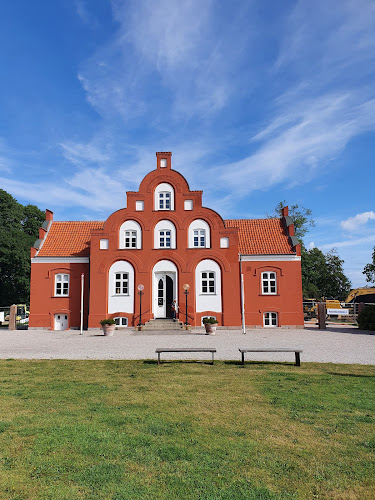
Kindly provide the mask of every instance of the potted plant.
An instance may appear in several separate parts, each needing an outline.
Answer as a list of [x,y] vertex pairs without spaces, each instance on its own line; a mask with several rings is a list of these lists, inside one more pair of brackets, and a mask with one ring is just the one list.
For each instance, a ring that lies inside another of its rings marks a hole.
[[112,336],[115,329],[116,323],[114,319],[110,318],[107,319],[104,319],[100,321],[101,327],[102,325],[103,332],[105,336]]
[[212,317],[206,317],[204,318],[203,319],[203,323],[205,327],[206,331],[206,335],[207,334],[215,335],[216,329],[216,328],[218,325],[216,318]]

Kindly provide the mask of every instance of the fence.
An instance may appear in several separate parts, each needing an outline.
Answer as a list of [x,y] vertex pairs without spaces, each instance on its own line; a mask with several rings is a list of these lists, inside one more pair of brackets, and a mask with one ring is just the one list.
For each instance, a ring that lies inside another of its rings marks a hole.
[[[24,308],[17,306],[16,323],[16,330],[28,330],[29,317]],[[8,329],[9,322],[10,306],[0,306],[0,329]],[[28,310],[28,307],[25,308]]]
[[[341,315],[339,308],[333,308],[327,307],[327,311],[328,313],[329,310],[330,314],[327,313],[327,321],[333,323],[337,322],[342,323],[357,323],[357,318],[359,310],[359,303],[341,303],[340,305],[343,310]],[[311,301],[307,302],[303,302],[303,308],[305,322],[306,321],[317,319],[318,305],[318,301]]]

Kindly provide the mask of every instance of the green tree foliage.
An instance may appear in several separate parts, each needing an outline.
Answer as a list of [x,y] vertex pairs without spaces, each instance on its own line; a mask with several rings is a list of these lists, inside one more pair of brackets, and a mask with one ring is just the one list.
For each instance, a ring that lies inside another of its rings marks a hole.
[[31,205],[24,206],[16,201],[11,195],[0,188],[0,305],[7,306],[13,303],[29,303],[30,270],[30,248],[38,237],[38,231],[45,218],[44,213],[35,206]]
[[[351,284],[345,275],[343,269],[343,261],[334,249],[325,254],[317,248],[307,250],[304,244],[303,239],[310,227],[314,227],[315,223],[312,217],[312,211],[302,206],[296,204],[289,207],[289,215],[293,222],[295,229],[295,234],[301,242],[301,262],[302,274],[303,294],[304,298],[314,298],[329,297],[341,300],[345,299],[350,290]],[[271,214],[267,214],[268,217],[281,217],[283,207],[288,204],[285,200],[278,203]]]
[[366,277],[366,281],[370,283],[375,283],[375,247],[373,248],[372,259],[372,263],[366,264],[364,268],[363,275],[364,273]]
[[319,248],[314,248],[310,250],[303,249],[301,262],[302,272],[303,295],[307,298],[319,298],[323,297],[344,300],[350,291],[351,283],[345,275],[343,269],[343,265],[344,261],[340,258],[334,249],[325,254]]

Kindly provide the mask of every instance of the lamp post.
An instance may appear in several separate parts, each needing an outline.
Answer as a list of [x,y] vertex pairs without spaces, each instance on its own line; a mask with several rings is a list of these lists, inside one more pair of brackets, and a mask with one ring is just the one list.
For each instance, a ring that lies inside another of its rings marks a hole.
[[143,284],[139,284],[137,288],[139,292],[140,300],[140,306],[139,321],[138,326],[141,327],[142,325],[142,316],[141,318],[142,312],[141,303],[144,287],[144,285]]
[[186,325],[190,324],[188,322],[188,297],[190,286],[189,284],[184,284],[183,286],[185,298],[186,299],[185,302],[186,316],[185,325]]

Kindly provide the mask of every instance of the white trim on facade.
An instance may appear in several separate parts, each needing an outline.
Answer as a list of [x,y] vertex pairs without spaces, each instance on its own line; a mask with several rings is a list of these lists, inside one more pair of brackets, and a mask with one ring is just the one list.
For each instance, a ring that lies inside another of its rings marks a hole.
[[273,254],[265,255],[267,254],[259,255],[243,255],[239,254],[242,258],[238,260],[247,261],[267,261],[271,262],[284,261],[299,261],[301,260],[301,256],[294,255],[290,254]]
[[90,262],[89,257],[33,257],[35,258],[31,258],[31,262],[34,263],[41,263],[62,264],[67,263],[65,264],[76,263],[88,263]]

